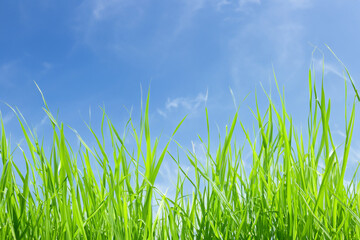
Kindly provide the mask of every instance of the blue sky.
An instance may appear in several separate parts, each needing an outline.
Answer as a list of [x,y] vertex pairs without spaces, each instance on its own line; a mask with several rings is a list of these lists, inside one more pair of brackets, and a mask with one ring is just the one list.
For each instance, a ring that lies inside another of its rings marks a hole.
[[[133,109],[134,117],[139,116],[140,111],[141,85],[145,96],[149,85],[151,89],[150,109],[152,133],[155,137],[162,133],[165,139],[187,113],[187,119],[176,136],[186,147],[199,146],[197,134],[206,137],[205,105],[208,109],[213,133],[217,135],[217,126],[223,134],[225,126],[236,111],[229,88],[231,88],[238,102],[250,93],[239,114],[249,128],[254,120],[247,106],[254,107],[254,94],[257,89],[261,106],[265,102],[260,83],[269,91],[275,89],[273,74],[274,69],[280,86],[284,86],[288,108],[298,126],[305,128],[308,102],[308,70],[312,61],[317,71],[321,70],[322,52],[325,57],[325,84],[328,96],[333,100],[332,125],[341,143],[344,111],[344,85],[341,77],[343,69],[323,44],[328,44],[347,66],[356,83],[360,77],[360,30],[360,1],[350,0],[316,1],[286,0],[177,0],[157,1],[141,0],[137,1],[121,0],[57,1],[1,1],[0,9],[0,100],[19,108],[32,128],[36,128],[39,136],[46,136],[49,123],[42,108],[43,103],[34,81],[40,86],[52,111],[59,112],[60,120],[78,130],[81,135],[89,135],[83,122],[89,122],[90,115],[95,127],[101,117],[99,106],[105,106],[108,115],[121,129],[129,116],[127,110]],[[14,145],[22,139],[15,117],[6,105],[1,103],[0,107],[7,130],[11,134]],[[360,158],[360,140],[355,137],[352,153],[354,167]],[[349,99],[354,94],[349,87]],[[315,45],[319,48],[312,57]]]

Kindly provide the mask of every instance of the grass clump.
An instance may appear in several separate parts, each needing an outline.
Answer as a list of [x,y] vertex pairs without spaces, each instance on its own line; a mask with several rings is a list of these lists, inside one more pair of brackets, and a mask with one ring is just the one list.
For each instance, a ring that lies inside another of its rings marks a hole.
[[[179,156],[167,150],[172,137],[162,150],[158,148],[158,139],[151,143],[149,123],[149,93],[138,129],[130,118],[126,125],[136,142],[136,149],[128,149],[125,143],[126,135],[122,136],[104,112],[101,127],[101,136],[97,136],[89,126],[98,146],[92,148],[76,133],[81,144],[78,152],[74,152],[64,136],[64,125],[53,117],[45,101],[45,111],[51,122],[53,131],[50,153],[45,153],[43,145],[27,125],[20,112],[13,110],[17,115],[28,149],[21,149],[26,170],[22,172],[14,162],[12,150],[6,136],[4,125],[1,120],[1,159],[2,169],[0,183],[0,239],[224,239],[360,239],[360,204],[359,185],[352,181],[346,185],[345,176],[355,121],[355,98],[350,110],[345,109],[346,135],[342,152],[335,146],[329,124],[331,101],[326,99],[323,85],[318,93],[311,69],[309,75],[309,110],[307,131],[303,133],[298,131],[286,109],[283,96],[279,91],[281,104],[278,108],[269,96],[267,110],[262,114],[257,107],[253,113],[256,118],[257,136],[253,140],[236,113],[226,133],[224,142],[219,144],[215,153],[210,152],[210,138],[209,121],[207,117],[208,141],[203,143],[206,150],[206,165],[202,164],[194,153],[185,150],[186,161],[190,164],[194,173],[193,178],[182,167]],[[175,195],[171,198],[157,188],[155,182],[165,156],[174,160],[178,168],[178,175]],[[243,147],[236,142],[234,135],[236,124],[241,127],[240,133],[246,138],[246,145],[252,150],[252,166],[250,174],[246,174],[243,159]],[[104,126],[110,133],[111,153],[105,150]],[[191,195],[186,194],[185,184],[191,184],[193,191]],[[93,169],[94,162],[100,170],[98,176]],[[322,161],[326,167],[322,172],[319,167]],[[173,132],[173,136],[183,122]],[[354,83],[348,73],[349,80]]]

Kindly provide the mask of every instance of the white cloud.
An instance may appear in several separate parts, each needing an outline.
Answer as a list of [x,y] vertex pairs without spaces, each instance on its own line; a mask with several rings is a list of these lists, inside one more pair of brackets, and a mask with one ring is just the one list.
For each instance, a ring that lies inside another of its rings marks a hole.
[[4,124],[7,124],[8,123],[13,119],[14,115],[13,113],[9,113],[5,115],[2,119]]
[[[322,72],[324,68],[324,73],[325,75],[329,74],[333,74],[344,80],[344,74],[341,73],[341,69],[337,65],[329,63],[326,62],[319,58],[320,59],[313,59],[313,63],[315,70],[315,71]],[[346,80],[348,81],[347,77]]]
[[308,8],[312,6],[312,2],[314,1],[306,0],[284,0],[282,1],[287,2],[294,8],[299,9],[303,9]]
[[124,36],[124,32],[136,31],[137,27],[141,21],[144,13],[144,3],[146,0],[133,1],[125,0],[92,0],[88,1],[84,1],[78,8],[74,20],[73,28],[77,41],[74,47],[75,48],[79,46],[83,47],[84,45],[96,52],[101,53],[110,51],[118,55],[123,53],[124,50],[138,53],[139,49],[131,42],[126,41],[127,37]]
[[346,138],[345,132],[342,131],[342,130],[338,130],[334,133],[336,133],[341,136],[341,137],[345,139],[345,136]]
[[45,74],[53,68],[53,64],[52,64],[49,62],[45,61],[41,64],[43,69],[42,68],[41,74]]
[[54,66],[50,63],[45,61],[45,62],[42,63],[42,65],[44,69],[45,70],[49,70]]
[[180,34],[183,30],[190,26],[194,18],[198,12],[200,10],[205,7],[206,0],[185,0],[183,1],[184,5],[183,4],[184,8],[178,22],[178,24],[173,33],[174,38],[175,37]]
[[167,161],[164,161],[159,171],[159,176],[160,174],[161,179],[158,179],[155,183],[156,188],[160,190],[161,193],[165,194],[165,192],[168,197],[174,198],[175,197],[176,189],[176,184],[178,176],[178,170],[177,165],[176,167],[174,163],[169,164]]
[[344,79],[344,75],[345,76],[343,73],[342,75],[340,71],[335,65],[329,64],[325,64],[324,68],[325,72],[325,74],[330,73],[334,74],[343,79]]
[[183,98],[183,97],[172,99],[168,99],[165,105],[167,110],[170,110],[174,108],[182,107],[188,110],[193,111],[197,110],[199,106],[206,103],[208,96],[208,91],[205,93],[207,94],[199,93],[196,98]]
[[313,6],[314,0],[271,0],[271,5],[276,6],[276,7],[287,8],[287,10],[300,10],[309,8]]
[[169,112],[170,112],[176,109],[180,109],[184,110],[188,113],[196,113],[201,106],[206,105],[206,104],[208,97],[208,91],[205,92],[207,93],[200,93],[194,98],[184,97],[172,98],[174,99],[168,98],[165,104],[165,108],[163,109],[157,109],[157,113],[162,116],[166,118]]
[[193,153],[200,162],[204,165],[206,164],[207,160],[207,155],[206,150],[204,146],[201,142],[197,140],[198,141],[191,141],[192,149]]
[[261,1],[259,0],[239,0],[239,6],[242,7],[248,4],[261,4]]
[[159,114],[165,118],[167,117],[167,114],[163,111],[159,109],[157,109],[158,114]]
[[5,63],[7,64],[3,64],[0,68],[1,71],[6,72],[4,71],[9,71],[13,66],[13,64],[11,63]]
[[112,17],[119,17],[119,13],[128,5],[132,3],[132,1],[124,0],[91,0],[89,1],[83,1],[78,10],[79,10],[80,16],[78,17],[84,18],[86,18],[81,20],[91,21],[95,20],[98,21],[105,20]]
[[106,8],[106,3],[105,5],[104,1],[96,1],[92,12],[93,12],[93,16],[97,19],[98,19],[102,18],[102,14]]
[[359,145],[358,143],[356,147],[351,147],[349,155],[349,161],[352,163],[356,164],[360,162],[360,151],[358,147],[360,147],[360,143]]
[[92,14],[95,19],[100,20],[110,17],[120,12],[125,5],[129,3],[129,1],[121,0],[95,0],[93,1],[92,2]]
[[34,130],[36,131],[41,127],[47,122],[48,116],[47,115],[43,116],[43,117],[40,122],[39,122],[35,125]]
[[267,33],[272,36],[274,42],[276,47],[279,51],[279,61],[284,62],[291,60],[289,59],[295,60],[301,48],[301,41],[304,31],[304,27],[299,23],[291,22],[289,23],[283,24],[276,26],[275,30],[279,35],[271,33]]
[[199,106],[206,103],[208,96],[208,91],[205,93],[207,94],[199,93],[196,98],[182,98],[168,99],[166,103],[166,109],[169,110],[173,109],[174,108],[182,107],[188,110],[193,111],[197,110]]
[[261,0],[240,0],[236,1],[226,0],[215,0],[215,8],[217,11],[221,11],[225,9],[225,8],[230,9],[236,12],[241,12],[241,14],[245,13],[249,13],[249,12],[253,7],[261,5]]
[[191,13],[195,13],[197,11],[201,9],[205,6],[206,0],[184,0],[184,4],[186,5],[186,10]]
[[[178,174],[178,169],[173,166],[169,166],[169,163],[166,161],[163,162],[161,169],[160,167],[159,173],[162,178],[168,180],[167,188],[168,187],[172,187],[170,186],[176,185],[177,178]],[[173,165],[172,163],[171,165]]]
[[216,7],[216,8],[218,11],[222,9],[221,8],[224,6],[226,6],[232,3],[228,0],[219,0],[218,2],[217,0]]
[[10,86],[12,85],[12,82],[16,74],[17,70],[17,62],[15,61],[11,61],[0,65],[0,84]]
[[[238,29],[232,36],[228,43],[230,63],[229,67],[232,79],[235,85],[235,91],[238,88],[244,88],[244,77],[261,81],[272,76],[272,67],[290,70],[282,73],[287,76],[286,81],[296,78],[298,72],[306,61],[305,49],[306,45],[305,38],[307,33],[305,24],[302,18],[296,17],[296,14],[292,14],[296,9],[291,5],[279,0],[273,0],[271,4],[265,4],[260,8],[249,8],[257,5],[250,5],[244,9],[252,10],[245,13],[242,11],[232,17],[233,24],[238,24]],[[241,21],[244,14],[249,16],[247,21]],[[247,69],[252,69],[251,73]]]
[[325,166],[326,168],[325,163],[323,159],[321,159],[318,164],[318,169],[317,170],[322,173],[325,171]]

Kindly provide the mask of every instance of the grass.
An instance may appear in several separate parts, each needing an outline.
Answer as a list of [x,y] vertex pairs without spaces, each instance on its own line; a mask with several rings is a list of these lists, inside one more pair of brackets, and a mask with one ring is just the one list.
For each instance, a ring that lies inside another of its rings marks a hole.
[[[285,107],[285,99],[277,86],[282,105],[276,106],[269,95],[267,111],[261,113],[258,106],[253,112],[257,122],[257,136],[253,140],[236,113],[226,132],[225,140],[219,144],[214,154],[210,149],[210,128],[206,110],[208,138],[206,142],[201,139],[207,152],[204,166],[195,154],[182,148],[186,155],[186,159],[180,159],[179,155],[168,151],[168,147],[182,122],[177,127],[163,149],[159,149],[159,139],[151,142],[149,122],[149,93],[140,122],[140,127],[136,127],[130,117],[126,127],[136,141],[136,149],[128,149],[125,142],[128,135],[121,135],[104,111],[101,126],[101,133],[98,137],[89,125],[97,145],[93,149],[74,131],[81,143],[78,151],[74,152],[65,137],[63,123],[58,122],[51,113],[44,98],[44,109],[52,124],[52,135],[51,152],[45,153],[43,145],[29,127],[20,112],[14,109],[27,144],[26,152],[18,146],[18,151],[22,151],[26,171],[20,171],[13,158],[13,152],[8,141],[3,122],[1,120],[1,157],[2,169],[0,183],[0,239],[7,239],[299,239],[360,239],[360,204],[359,185],[353,179],[346,185],[345,176],[355,121],[355,107],[359,98],[350,75],[345,68],[347,75],[355,91],[355,98],[350,109],[345,108],[346,135],[342,150],[335,146],[329,124],[331,105],[330,99],[326,99],[323,84],[318,92],[313,76],[313,71],[309,70],[309,109],[307,130],[304,134],[296,128]],[[175,195],[171,198],[157,188],[155,182],[165,156],[171,158],[177,164],[178,172]],[[246,139],[246,146],[252,150],[252,166],[250,174],[246,173],[243,160],[243,146],[236,142],[234,135],[236,125],[240,126],[240,132]],[[180,163],[185,161],[190,164],[195,174],[192,178]],[[112,153],[105,150],[105,142],[111,143]],[[104,131],[110,131],[110,139],[105,139]],[[94,171],[94,163],[99,169],[99,177]],[[193,190],[191,194],[187,194],[189,183]],[[325,164],[324,170],[319,170],[321,161]]]

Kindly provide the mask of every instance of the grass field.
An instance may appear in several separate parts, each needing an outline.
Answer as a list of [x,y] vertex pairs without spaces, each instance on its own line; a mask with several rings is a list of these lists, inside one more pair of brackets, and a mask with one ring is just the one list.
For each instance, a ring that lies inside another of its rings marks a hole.
[[[158,148],[158,140],[151,142],[149,122],[149,93],[139,126],[137,128],[130,118],[127,127],[131,134],[124,137],[104,113],[99,136],[89,127],[98,145],[94,147],[88,146],[86,140],[77,135],[81,145],[78,150],[70,146],[64,134],[64,125],[56,120],[50,111],[44,99],[45,110],[53,126],[51,152],[45,152],[43,144],[30,129],[19,111],[15,110],[27,144],[27,150],[18,148],[23,154],[22,164],[26,165],[26,171],[20,171],[12,155],[14,149],[10,147],[3,123],[1,129],[0,229],[0,239],[360,239],[360,203],[359,186],[352,178],[345,182],[345,176],[355,121],[355,107],[360,99],[349,73],[344,76],[352,83],[351,91],[355,90],[355,97],[351,108],[345,107],[346,136],[341,150],[335,146],[329,123],[331,107],[331,101],[325,97],[324,87],[313,80],[313,71],[309,70],[309,110],[307,127],[303,133],[295,126],[285,107],[284,99],[278,87],[281,103],[278,107],[268,96],[268,107],[264,113],[254,108],[253,113],[257,120],[256,138],[252,138],[250,132],[244,126],[236,113],[227,128],[225,140],[219,144],[216,151],[210,151],[209,119],[207,118],[208,137],[202,138],[206,153],[206,164],[202,164],[193,152],[184,150],[186,158],[182,159],[175,153],[167,151],[173,137],[163,149]],[[165,156],[177,163],[178,171],[175,196],[170,197],[157,188],[155,182]],[[243,144],[236,143],[234,131],[236,125],[244,131],[239,133],[247,139],[245,146],[252,149],[251,173],[246,173],[243,160]],[[129,149],[124,142],[126,137],[134,137],[137,148]],[[180,163],[185,161],[191,165],[195,177],[190,177]],[[112,152],[105,151],[105,141],[112,146]],[[94,163],[99,168],[100,178],[93,168]],[[104,131],[110,131],[110,139],[105,139]],[[192,194],[184,187],[191,184]],[[174,133],[182,126],[180,122]],[[324,170],[319,164],[324,163]]]

